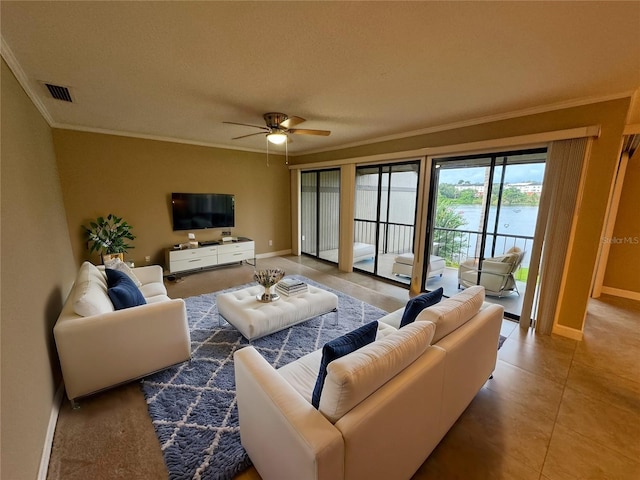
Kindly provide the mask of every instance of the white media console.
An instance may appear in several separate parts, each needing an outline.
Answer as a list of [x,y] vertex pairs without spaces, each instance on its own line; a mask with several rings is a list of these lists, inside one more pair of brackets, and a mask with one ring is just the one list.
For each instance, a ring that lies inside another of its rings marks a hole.
[[170,274],[192,271],[220,265],[245,262],[255,265],[255,242],[249,239],[241,238],[236,241],[228,242],[217,242],[201,246],[197,248],[177,249],[171,248],[166,250],[166,265]]

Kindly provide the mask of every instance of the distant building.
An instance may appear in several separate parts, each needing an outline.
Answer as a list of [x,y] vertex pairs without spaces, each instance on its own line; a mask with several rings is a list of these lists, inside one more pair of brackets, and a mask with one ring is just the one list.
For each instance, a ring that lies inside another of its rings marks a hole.
[[[504,185],[504,188],[515,188],[521,192],[528,195],[534,194],[540,194],[542,189],[542,183],[536,182],[521,182],[517,183],[508,183]],[[475,192],[475,197],[482,197],[484,193],[484,184],[460,184],[454,185],[455,191],[472,190]]]

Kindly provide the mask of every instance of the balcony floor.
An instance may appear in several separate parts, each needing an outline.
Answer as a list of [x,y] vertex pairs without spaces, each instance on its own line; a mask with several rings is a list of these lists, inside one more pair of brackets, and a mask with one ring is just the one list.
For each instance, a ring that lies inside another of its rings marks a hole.
[[[463,290],[458,288],[458,269],[454,267],[446,267],[443,275],[429,278],[426,286],[429,291],[443,286],[444,294],[447,298]],[[506,312],[519,316],[521,311],[523,297],[526,286],[524,282],[516,281],[520,294],[514,293],[501,298],[490,296],[486,296],[486,301],[492,303],[498,304],[503,306]],[[400,284],[404,285],[408,288],[410,281],[409,277],[395,275],[391,273],[394,260],[397,254],[380,254],[378,262],[378,276],[389,279]],[[355,263],[353,268],[367,272],[373,273],[374,267],[373,259]]]

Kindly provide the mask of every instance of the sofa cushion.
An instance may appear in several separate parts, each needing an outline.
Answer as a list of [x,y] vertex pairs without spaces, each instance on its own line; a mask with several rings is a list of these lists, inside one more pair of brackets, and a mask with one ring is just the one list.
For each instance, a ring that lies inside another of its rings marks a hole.
[[146,300],[136,285],[126,273],[116,270],[106,268],[105,271],[107,277],[108,289],[107,293],[115,309],[118,310],[146,304]]
[[414,322],[419,313],[426,308],[436,304],[441,301],[443,294],[443,288],[441,287],[430,292],[421,294],[409,300],[406,305],[400,324],[400,328],[410,323]]
[[312,404],[315,408],[319,407],[321,395],[327,373],[327,368],[329,363],[362,347],[374,341],[378,330],[378,322],[374,321],[366,324],[348,333],[326,343],[322,350],[322,357],[318,375],[312,395]]
[[144,297],[148,300],[153,297],[158,296],[166,296],[167,293],[166,288],[163,283],[157,282],[151,282],[153,283],[148,283],[141,286],[139,288]]
[[483,286],[473,286],[453,296],[425,309],[417,315],[416,321],[422,321],[424,320],[432,322],[436,325],[436,330],[432,341],[434,344],[447,335],[465,323],[474,316],[478,312],[484,301],[485,295],[485,290]]
[[401,371],[416,360],[429,346],[435,330],[435,325],[430,322],[414,322],[386,337],[364,346],[356,351],[333,361],[328,365],[327,374],[319,408],[320,412],[329,420],[334,423]]
[[106,278],[94,265],[89,262],[84,262],[81,267],[77,275],[74,288],[73,309],[76,314],[85,317],[106,313],[114,311],[114,307],[107,294],[107,285]]
[[133,271],[127,264],[120,260],[121,259],[117,257],[112,259],[104,261],[105,268],[121,271],[129,276],[136,286],[140,287],[142,284]]

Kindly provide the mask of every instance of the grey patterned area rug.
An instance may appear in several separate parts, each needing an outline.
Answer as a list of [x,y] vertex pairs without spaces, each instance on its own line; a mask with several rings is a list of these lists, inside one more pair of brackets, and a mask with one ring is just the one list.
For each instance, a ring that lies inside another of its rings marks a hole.
[[[218,480],[229,479],[252,464],[240,443],[239,426],[235,392],[233,352],[249,344],[236,329],[224,321],[219,325],[215,295],[249,286],[244,286],[186,299],[192,346],[192,360],[145,378],[141,384],[171,479],[195,479]],[[253,341],[252,345],[276,368],[284,365],[323,346],[327,341],[354,329],[363,324],[381,318],[386,312],[333,289],[318,284],[302,276],[291,275],[308,283],[332,292],[338,296],[339,323],[335,325],[336,313],[329,313],[277,333]]]

